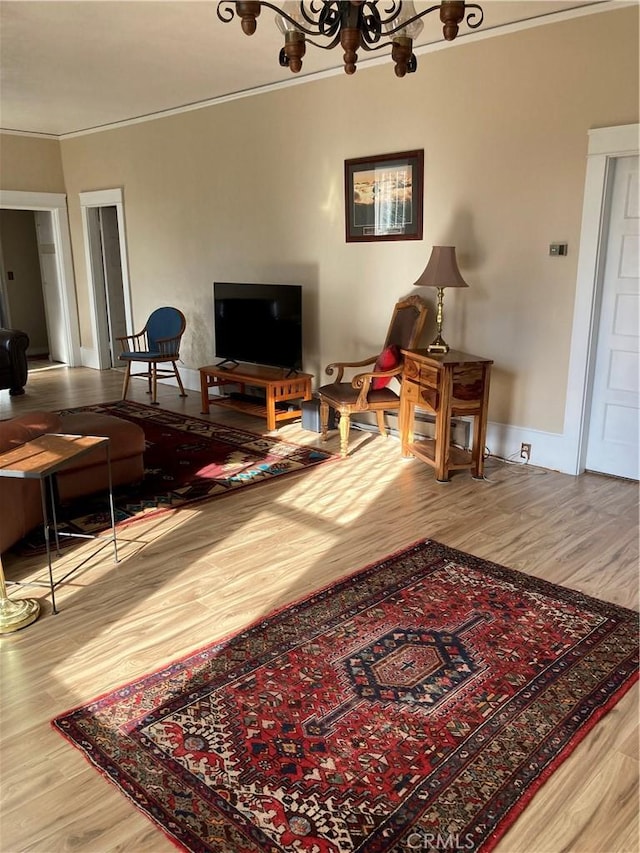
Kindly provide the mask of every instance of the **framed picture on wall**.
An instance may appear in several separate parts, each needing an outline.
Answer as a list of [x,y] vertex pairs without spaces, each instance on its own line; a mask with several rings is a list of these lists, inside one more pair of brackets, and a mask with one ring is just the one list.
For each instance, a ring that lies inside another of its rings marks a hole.
[[345,160],[345,208],[346,242],[410,240],[421,240],[423,235],[423,176],[424,150],[418,150]]

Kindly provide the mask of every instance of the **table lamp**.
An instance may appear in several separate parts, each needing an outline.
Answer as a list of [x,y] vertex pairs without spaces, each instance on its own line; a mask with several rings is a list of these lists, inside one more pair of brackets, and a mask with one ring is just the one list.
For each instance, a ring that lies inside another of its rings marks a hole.
[[442,338],[443,312],[443,295],[445,287],[468,287],[458,268],[455,253],[455,246],[433,246],[430,258],[424,271],[413,286],[436,287],[438,292],[437,315],[436,319],[437,325],[437,335],[433,342],[427,347],[428,352],[444,354],[448,352],[450,348]]

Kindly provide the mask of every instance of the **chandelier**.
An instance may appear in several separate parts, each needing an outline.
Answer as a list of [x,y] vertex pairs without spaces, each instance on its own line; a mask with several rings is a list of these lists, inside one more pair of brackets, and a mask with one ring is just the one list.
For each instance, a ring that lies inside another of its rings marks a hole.
[[275,21],[284,37],[284,45],[279,54],[279,64],[295,73],[300,71],[307,44],[330,51],[340,43],[344,52],[344,69],[347,74],[355,74],[358,49],[371,52],[390,47],[396,75],[402,77],[417,70],[417,60],[413,50],[413,42],[423,29],[422,18],[439,9],[445,39],[451,41],[457,36],[460,23],[466,18],[466,25],[473,30],[483,23],[483,11],[479,5],[458,0],[444,0],[417,13],[413,0],[306,0],[286,3],[286,10],[270,2],[259,2],[255,0],[221,0],[217,7],[218,18],[226,24],[238,15],[244,34],[251,35],[256,31],[258,18],[263,7],[270,9],[276,13]]

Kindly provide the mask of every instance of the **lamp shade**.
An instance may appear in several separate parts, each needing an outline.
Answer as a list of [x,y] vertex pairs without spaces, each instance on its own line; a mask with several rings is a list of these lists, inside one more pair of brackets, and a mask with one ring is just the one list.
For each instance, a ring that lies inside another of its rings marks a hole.
[[454,246],[433,246],[430,258],[424,271],[414,285],[440,288],[453,287],[468,287],[458,268]]

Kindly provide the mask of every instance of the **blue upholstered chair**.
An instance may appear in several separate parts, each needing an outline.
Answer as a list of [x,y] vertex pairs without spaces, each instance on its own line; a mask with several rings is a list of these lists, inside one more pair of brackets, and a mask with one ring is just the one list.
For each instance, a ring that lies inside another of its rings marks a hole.
[[[148,391],[152,396],[152,404],[157,406],[157,378],[162,377],[175,376],[179,387],[181,397],[187,397],[176,364],[179,357],[180,343],[186,327],[186,321],[182,311],[173,307],[161,307],[151,313],[143,330],[137,334],[116,338],[123,345],[123,351],[118,358],[126,363],[126,370],[123,389],[122,400],[126,399],[129,383],[131,376],[145,376],[148,380]],[[133,362],[141,362],[147,365],[146,370],[136,373],[130,371]],[[172,369],[164,368],[159,370],[158,365],[171,363]]]

